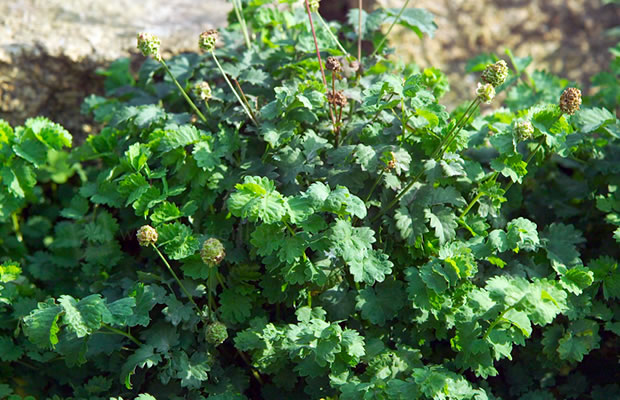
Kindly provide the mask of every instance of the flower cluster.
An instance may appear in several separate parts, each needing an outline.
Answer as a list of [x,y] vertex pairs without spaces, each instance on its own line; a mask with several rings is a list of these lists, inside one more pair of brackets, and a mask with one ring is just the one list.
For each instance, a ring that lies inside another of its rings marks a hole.
[[525,120],[521,120],[514,123],[513,128],[514,134],[516,138],[520,141],[526,140],[532,137],[534,132],[534,128],[530,121]]
[[204,81],[200,81],[195,84],[193,88],[193,91],[196,96],[205,102],[212,98],[212,91],[209,84],[208,83]]
[[327,69],[335,72],[339,72],[342,70],[342,66],[340,62],[336,57],[330,56],[328,56],[326,62],[326,67]]
[[348,103],[348,101],[346,96],[343,91],[337,91],[333,92],[329,92],[327,96],[328,98],[328,102],[333,105],[341,107],[345,107]]
[[213,238],[209,238],[204,242],[200,252],[200,256],[204,263],[210,266],[215,266],[221,263],[225,256],[226,255],[224,247],[221,242],[217,239]]
[[314,12],[318,12],[320,3],[320,0],[308,0],[310,11]]
[[149,225],[144,225],[139,228],[136,235],[138,241],[140,245],[145,247],[156,243],[158,239],[158,233],[154,228]]
[[215,50],[216,42],[219,36],[219,31],[212,29],[202,32],[199,37],[199,48],[207,52],[211,52]]
[[476,92],[477,98],[482,102],[487,104],[491,103],[491,102],[495,96],[495,90],[493,85],[489,83],[485,83],[485,84],[478,83],[478,86]]
[[576,88],[568,88],[564,90],[561,96],[559,105],[562,112],[568,115],[573,115],[577,111],[578,111],[582,102],[582,98],[581,91]]
[[487,65],[481,76],[481,80],[485,83],[491,84],[495,88],[503,84],[508,76],[508,66],[504,60],[500,60],[495,63]]
[[147,33],[142,32],[137,35],[137,47],[145,57],[152,56],[156,61],[161,61],[162,59],[160,52],[161,41],[157,36]]
[[217,346],[224,342],[228,337],[227,329],[226,325],[216,320],[215,322],[208,324],[205,330],[205,338],[207,342],[216,346]]

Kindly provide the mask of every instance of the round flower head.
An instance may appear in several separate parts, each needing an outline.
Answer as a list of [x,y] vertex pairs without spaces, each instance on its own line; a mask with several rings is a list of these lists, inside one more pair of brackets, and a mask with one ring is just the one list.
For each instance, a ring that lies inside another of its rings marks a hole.
[[506,63],[504,60],[500,60],[493,64],[489,64],[482,73],[481,78],[483,82],[491,84],[493,87],[497,87],[504,83],[507,77],[508,73],[508,68]]
[[495,90],[492,84],[489,83],[483,84],[478,83],[478,88],[477,86],[476,94],[479,100],[487,104],[491,103],[491,102],[495,96]]
[[216,320],[215,322],[208,324],[205,330],[205,338],[208,343],[213,344],[217,346],[224,342],[228,337],[227,329],[226,325]]
[[562,112],[568,115],[572,115],[579,109],[582,102],[581,91],[576,88],[568,88],[564,90],[561,96],[559,105]]
[[314,12],[318,12],[320,3],[320,0],[308,0],[310,11]]
[[207,52],[211,52],[215,50],[215,45],[218,38],[219,34],[217,30],[212,29],[201,33],[199,39],[199,48]]
[[203,244],[202,248],[200,252],[200,256],[204,263],[210,266],[215,266],[221,263],[225,256],[226,255],[224,247],[221,242],[217,239],[213,238],[208,238]]
[[328,100],[328,102],[336,106],[343,107],[345,107],[348,103],[348,101],[346,96],[343,91],[338,91],[334,92],[329,92],[327,96]]
[[156,243],[158,238],[158,233],[154,228],[149,225],[141,226],[137,232],[136,236],[140,245],[145,247]]
[[519,141],[523,141],[531,138],[534,132],[534,128],[530,121],[522,120],[514,123],[513,128],[515,136]]
[[326,68],[329,70],[336,72],[341,72],[342,68],[340,61],[335,57],[331,56],[328,56],[326,62]]
[[209,84],[205,81],[201,81],[196,83],[193,88],[193,91],[196,96],[206,102],[207,101],[212,98],[212,91]]
[[151,34],[142,32],[137,34],[137,47],[145,57],[152,56],[156,61],[161,61],[160,48],[161,43],[160,39],[156,36]]

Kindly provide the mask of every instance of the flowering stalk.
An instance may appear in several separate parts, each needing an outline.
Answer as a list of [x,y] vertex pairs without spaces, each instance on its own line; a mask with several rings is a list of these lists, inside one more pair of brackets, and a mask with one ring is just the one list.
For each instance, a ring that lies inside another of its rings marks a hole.
[[376,53],[380,51],[385,43],[389,35],[394,27],[400,19],[402,15],[407,7],[410,1],[411,0],[407,0],[388,29],[388,30],[377,47],[375,49],[371,55],[372,58]]
[[[310,5],[309,0],[305,0],[306,9],[314,41],[315,45],[316,52],[323,81],[326,91],[329,92],[329,91],[325,74],[319,48],[315,30],[312,18],[312,13]],[[328,105],[332,124],[332,128],[335,133],[336,131],[336,123],[334,113],[331,104]],[[318,1],[314,0],[313,3],[313,10],[316,11],[318,10]]]
[[241,0],[231,0],[234,8],[234,10],[242,30],[245,42],[248,49],[252,48],[245,19],[243,15],[242,5]]
[[160,63],[164,68],[167,73],[173,81],[185,99],[186,101],[203,122],[207,122],[206,118],[187,94],[180,84],[171,72],[166,63],[161,58]]
[[347,58],[351,57],[350,56],[349,54],[340,43],[339,41],[336,37],[331,30],[331,29],[327,23],[320,14],[316,13],[323,26],[325,30],[329,35],[333,41],[336,45]]
[[198,313],[198,315],[202,315],[202,312],[198,305],[194,301],[192,296],[182,283],[172,268],[158,248],[153,244],[151,244],[159,256],[163,261],[167,268],[182,290],[196,309]]

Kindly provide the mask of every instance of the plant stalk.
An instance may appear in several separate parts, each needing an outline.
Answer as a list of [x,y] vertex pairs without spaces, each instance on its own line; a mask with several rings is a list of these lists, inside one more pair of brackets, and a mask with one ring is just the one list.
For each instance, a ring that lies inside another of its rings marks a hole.
[[242,9],[242,5],[240,0],[232,0],[234,10],[241,27],[246,45],[248,49],[251,49],[251,42],[249,36],[245,19],[243,15]]
[[361,64],[362,48],[362,37],[363,33],[362,28],[362,0],[359,0],[358,3],[358,60]]
[[258,122],[254,118],[234,88],[218,60],[214,52],[211,52],[212,57],[221,73],[226,81],[229,87],[246,113],[248,116],[257,127],[259,126]]
[[164,60],[163,59],[159,61],[167,73],[171,78],[182,94],[186,101],[194,111],[201,119],[205,123],[207,123],[207,119],[198,108],[187,94],[180,84],[171,72]]
[[400,10],[394,21],[392,23],[388,29],[388,30],[377,47],[375,49],[371,55],[372,58],[377,52],[381,50],[387,39],[392,30],[399,20],[407,7],[410,1],[411,0],[406,0],[405,4],[403,6]]
[[196,309],[200,317],[202,313],[198,305],[194,301],[192,296],[182,283],[166,259],[157,247],[153,244],[151,244],[170,272],[184,293]]
[[134,343],[139,346],[143,346],[143,343],[141,342],[132,335],[119,329],[110,326],[104,323],[102,323],[102,327],[103,327],[114,333],[124,336],[130,340]]
[[321,15],[317,13],[318,17],[322,24],[324,28],[327,32],[333,41],[339,49],[347,58],[351,56],[349,54],[340,43],[336,36],[334,35],[326,21],[325,21]]

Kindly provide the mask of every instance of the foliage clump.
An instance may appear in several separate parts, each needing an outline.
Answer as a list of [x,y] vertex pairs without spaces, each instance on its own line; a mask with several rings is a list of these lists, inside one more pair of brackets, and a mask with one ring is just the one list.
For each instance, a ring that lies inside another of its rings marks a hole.
[[129,60],[117,60],[106,73],[106,96],[89,96],[82,107],[104,127],[73,150],[71,135],[61,126],[39,116],[18,127],[0,123],[0,398],[100,399],[421,399],[608,399],[620,397],[617,374],[598,374],[591,364],[616,372],[620,329],[620,270],[618,261],[620,234],[620,123],[613,111],[618,107],[618,84],[602,73],[595,78],[600,91],[583,99],[576,83],[528,67],[531,57],[480,55],[468,63],[467,72],[481,75],[478,87],[452,111],[439,102],[450,86],[440,69],[401,64],[386,45],[386,34],[397,23],[422,36],[435,32],[433,14],[421,9],[353,11],[345,23],[323,21],[315,9],[319,1],[290,1],[284,9],[267,0],[234,0],[230,28],[202,33],[197,51],[163,60],[158,38],[144,33],[137,38],[146,59],[138,71],[131,71]]

